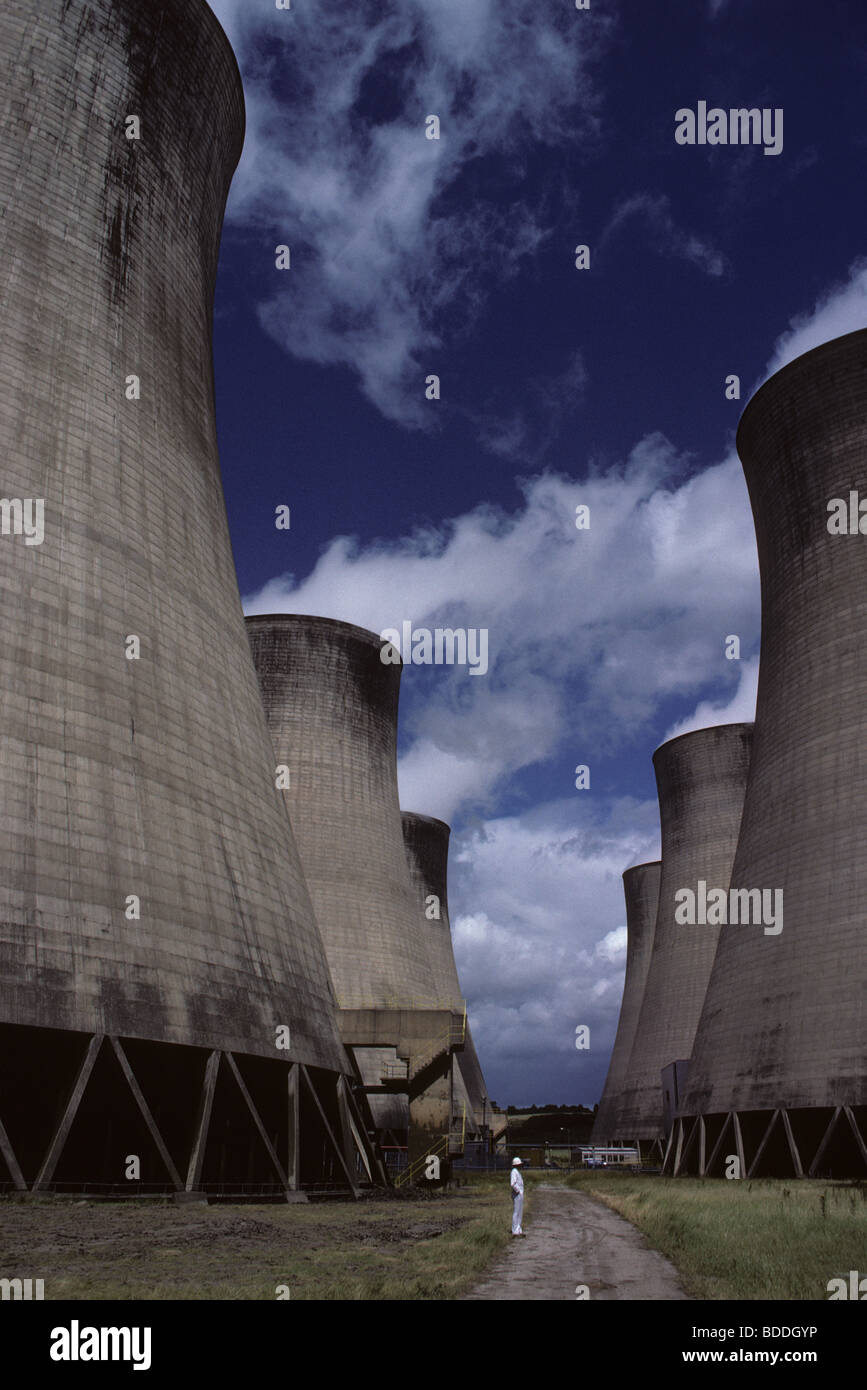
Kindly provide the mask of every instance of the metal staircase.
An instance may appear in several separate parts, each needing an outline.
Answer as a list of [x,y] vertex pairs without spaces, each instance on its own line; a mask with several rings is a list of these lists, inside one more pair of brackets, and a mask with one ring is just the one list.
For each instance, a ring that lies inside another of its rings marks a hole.
[[461,1156],[464,1150],[466,1127],[466,1104],[462,1103],[460,1117],[452,1117],[449,1133],[438,1138],[425,1154],[420,1156],[394,1179],[394,1187],[398,1189],[416,1181],[428,1168],[431,1158],[436,1158],[441,1162],[447,1158]]

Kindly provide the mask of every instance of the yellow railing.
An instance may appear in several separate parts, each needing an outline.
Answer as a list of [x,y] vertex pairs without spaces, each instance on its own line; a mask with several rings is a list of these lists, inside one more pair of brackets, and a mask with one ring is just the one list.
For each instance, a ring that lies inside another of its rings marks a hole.
[[400,1188],[417,1177],[427,1166],[431,1158],[448,1157],[449,1135],[444,1135],[426,1153],[418,1158],[397,1176],[394,1182],[395,1188]]
[[428,1165],[431,1158],[447,1158],[452,1152],[453,1143],[457,1142],[460,1154],[464,1152],[466,1127],[466,1103],[462,1102],[460,1119],[456,1122],[453,1116],[448,1134],[441,1136],[426,1153],[418,1158],[395,1178],[394,1185],[397,1189],[415,1179]]
[[416,1075],[443,1053],[462,1045],[466,1038],[467,1008],[464,1000],[459,1022],[453,1022],[454,1010],[444,1010],[452,1015],[448,1028],[430,1043],[422,1053],[410,1054],[409,1059],[398,1059],[382,1063],[381,1075],[383,1080],[407,1080]]
[[416,1075],[443,1053],[451,1050],[465,1041],[466,1025],[466,1005],[459,1024],[451,1023],[448,1029],[430,1044],[423,1053],[410,1055],[410,1075]]

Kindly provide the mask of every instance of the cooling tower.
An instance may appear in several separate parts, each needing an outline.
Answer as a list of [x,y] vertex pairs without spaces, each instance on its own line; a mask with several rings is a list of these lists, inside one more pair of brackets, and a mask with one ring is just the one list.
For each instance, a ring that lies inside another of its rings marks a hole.
[[[0,566],[4,596],[0,658],[0,1023],[0,1151],[16,1186],[119,1177],[133,1138],[154,1150],[152,1173],[188,1189],[256,1176],[251,1143],[279,1185],[295,1186],[297,1134],[286,1134],[287,1066],[306,1068],[293,1077],[317,1126],[315,1143],[347,1117],[336,1101],[310,1095],[321,1077],[346,1070],[328,970],[282,794],[275,790],[269,736],[245,632],[228,533],[216,448],[211,349],[212,300],[224,202],[243,139],[243,92],[231,48],[204,0],[16,0],[0,8],[0,203],[0,426],[5,490]],[[107,1137],[104,1109],[131,1106]],[[16,527],[36,515],[44,505],[44,536]],[[222,1135],[210,1163],[209,1121]]]
[[422,1002],[436,1008],[439,980],[429,955],[423,915],[419,911],[404,851],[397,787],[396,739],[401,666],[380,661],[382,643],[376,634],[337,620],[292,615],[247,618],[248,635],[269,722],[277,765],[288,769],[289,788],[284,792],[319,922],[338,999],[343,1008],[419,1007]]
[[[790,363],[763,385],[744,411],[737,438],[755,519],[762,591],[762,644],[754,749],[731,887],[769,891],[769,907],[781,892],[783,911],[779,924],[724,927],[696,1039],[682,1115],[702,1120],[708,1171],[716,1171],[727,1149],[741,1148],[745,1170],[752,1172],[861,1174],[867,1169],[867,1010],[867,940],[864,923],[867,883],[867,799],[863,790],[867,734],[867,538],[859,529],[859,499],[867,497],[867,330],[830,341]],[[829,532],[837,512],[845,516],[843,534]]]
[[376,634],[344,622],[317,617],[282,614],[247,618],[248,634],[272,736],[275,764],[288,784],[284,791],[338,998],[343,1041],[355,1049],[390,1047],[405,1061],[403,1091],[410,1096],[410,1159],[449,1128],[450,1051],[463,1040],[463,1017],[457,1006],[456,980],[445,982],[442,971],[443,951],[431,950],[431,924],[424,919],[405,853],[397,786],[397,720],[401,665],[380,659],[385,645]]
[[450,827],[438,819],[404,811],[401,816],[403,838],[415,895],[415,908],[426,943],[436,998],[448,1001],[451,1007],[458,1010],[464,1008],[452,945],[447,893],[447,864]]
[[603,1144],[632,1136],[622,1132],[621,1115],[623,1086],[628,1076],[628,1066],[637,1027],[651,956],[659,898],[661,861],[636,865],[624,872],[623,879],[627,918],[627,960],[623,994],[617,1031],[606,1081],[594,1124],[591,1140],[592,1144]]
[[[406,851],[422,917],[439,996],[453,1001],[452,1008],[461,1009],[463,1005],[452,943],[447,890],[447,870],[450,827],[436,818],[403,811],[402,822]],[[466,1124],[471,1131],[478,1133],[487,1121],[485,1101],[487,1090],[470,1029],[468,1024],[463,1050],[455,1054],[456,1080],[467,1105]]]
[[[660,810],[662,851],[658,907],[645,989],[623,1086],[618,1137],[645,1140],[661,1138],[663,1128],[661,1070],[671,1063],[689,1058],[721,928],[702,920],[701,891],[727,890],[742,812],[752,737],[752,724],[732,724],[694,731],[667,741],[653,753]],[[686,889],[696,896],[695,925],[675,920],[679,905],[674,895]]]

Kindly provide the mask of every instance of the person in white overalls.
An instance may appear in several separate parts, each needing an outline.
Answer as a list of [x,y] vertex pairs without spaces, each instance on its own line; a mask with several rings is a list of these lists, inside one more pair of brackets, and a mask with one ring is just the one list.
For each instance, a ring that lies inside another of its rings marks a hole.
[[513,1236],[523,1236],[522,1226],[524,1182],[520,1169],[523,1161],[517,1156],[512,1162],[510,1184],[513,1201],[513,1211],[511,1232]]

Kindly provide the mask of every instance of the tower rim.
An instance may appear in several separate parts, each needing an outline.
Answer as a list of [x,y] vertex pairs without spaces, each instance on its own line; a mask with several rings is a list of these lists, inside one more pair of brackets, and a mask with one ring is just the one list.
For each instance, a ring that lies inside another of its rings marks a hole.
[[433,826],[440,827],[451,834],[451,828],[450,824],[437,817],[428,814],[400,808],[402,817]]
[[621,876],[623,880],[629,875],[639,870],[643,870],[655,868],[661,868],[662,860],[661,858],[649,861],[642,861],[628,867],[623,871]]
[[867,341],[867,326],[829,339],[801,353],[779,368],[763,381],[748,400],[741,415],[736,431],[735,444],[738,455],[742,462],[744,458],[742,447],[745,443],[747,430],[751,427],[754,414],[766,408],[775,392],[788,390],[791,377],[812,367],[823,358],[841,350],[844,344],[850,344],[859,339]]
[[730,730],[734,729],[747,730],[753,730],[755,721],[734,721],[704,726],[700,728],[687,731],[664,741],[654,750],[652,757],[655,763],[658,754],[685,739],[692,738],[699,734],[707,736],[718,730]]
[[245,622],[251,626],[273,624],[287,627],[303,623],[325,632],[343,635],[352,638],[378,650],[388,643],[374,631],[341,619],[312,614],[277,612],[277,613],[245,615]]

